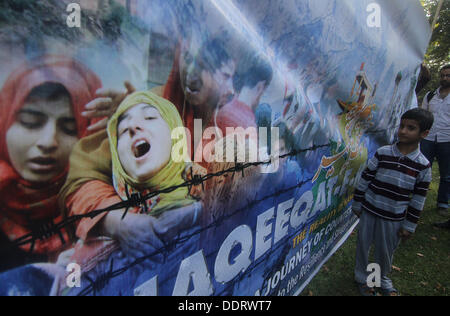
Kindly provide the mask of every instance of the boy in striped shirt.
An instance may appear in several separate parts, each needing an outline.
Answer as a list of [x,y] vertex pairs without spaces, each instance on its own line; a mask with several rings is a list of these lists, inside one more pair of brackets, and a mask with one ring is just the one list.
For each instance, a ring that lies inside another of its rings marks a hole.
[[368,296],[376,294],[374,288],[368,286],[368,259],[370,246],[374,243],[374,257],[381,270],[381,290],[384,295],[395,296],[399,293],[394,287],[391,280],[387,276],[391,271],[392,261],[394,252],[401,240],[406,241],[415,230],[425,203],[426,196],[431,179],[431,164],[420,151],[419,142],[426,137],[434,121],[432,113],[419,107],[406,112],[402,115],[398,135],[398,142],[393,145],[384,146],[378,149],[373,158],[368,161],[367,167],[363,173],[355,191],[352,209],[356,215],[360,218],[356,254],[355,279],[361,294]]

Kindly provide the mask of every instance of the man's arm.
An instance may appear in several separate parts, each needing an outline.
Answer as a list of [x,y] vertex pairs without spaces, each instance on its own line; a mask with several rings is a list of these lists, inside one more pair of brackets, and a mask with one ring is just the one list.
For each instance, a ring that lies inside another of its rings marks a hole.
[[[420,105],[418,106],[424,109],[429,110],[429,103],[430,93],[435,93],[432,91],[430,91],[426,94],[425,95],[423,99],[421,107]],[[431,99],[430,100],[431,102]]]

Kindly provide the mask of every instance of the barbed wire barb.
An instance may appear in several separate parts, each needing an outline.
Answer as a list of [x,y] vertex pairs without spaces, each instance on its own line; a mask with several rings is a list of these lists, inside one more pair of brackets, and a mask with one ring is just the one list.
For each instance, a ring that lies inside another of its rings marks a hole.
[[[243,163],[235,161],[235,166],[218,172],[207,174],[203,176],[199,175],[193,175],[191,165],[191,179],[181,184],[167,188],[151,192],[144,196],[137,193],[129,195],[128,187],[125,188],[127,199],[105,208],[96,210],[80,215],[75,215],[68,217],[56,224],[53,222],[41,225],[39,228],[13,241],[11,247],[20,247],[30,243],[30,252],[33,252],[37,240],[44,240],[58,234],[63,244],[65,243],[62,232],[63,229],[83,219],[88,218],[92,219],[102,214],[114,211],[125,209],[122,220],[125,218],[131,208],[142,206],[148,214],[147,202],[146,201],[160,194],[167,194],[185,186],[190,189],[194,186],[202,185],[202,190],[204,190],[204,182],[212,178],[222,176],[230,172],[233,177],[236,172],[240,172],[243,178],[245,175],[245,170],[251,167],[271,164],[272,158],[267,161],[260,161],[247,163]],[[287,153],[278,156],[279,159],[294,157],[304,152],[313,151],[317,149],[331,146],[331,143],[320,145],[314,145],[310,148],[298,150],[294,149]]]

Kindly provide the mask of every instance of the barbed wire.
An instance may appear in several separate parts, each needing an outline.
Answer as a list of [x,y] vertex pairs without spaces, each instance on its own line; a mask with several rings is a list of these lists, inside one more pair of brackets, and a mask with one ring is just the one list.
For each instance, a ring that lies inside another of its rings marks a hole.
[[[252,167],[271,164],[273,157],[270,160],[245,163],[239,163],[235,162],[235,166],[217,172],[204,175],[191,175],[192,178],[179,185],[152,192],[146,195],[137,194],[127,195],[127,199],[103,209],[95,210],[85,214],[72,216],[65,219],[59,223],[51,223],[44,225],[30,233],[14,241],[15,246],[21,246],[27,244],[31,244],[30,251],[32,251],[34,245],[37,240],[44,240],[58,234],[64,244],[62,231],[64,228],[86,218],[94,218],[102,214],[117,210],[125,209],[122,219],[125,217],[128,209],[133,207],[137,207],[146,205],[146,201],[162,193],[169,193],[183,187],[189,187],[201,185],[207,180],[227,174],[240,174],[245,178],[245,170]],[[213,217],[211,223],[202,226],[192,231],[180,233],[169,242],[163,242],[164,246],[142,257],[136,259],[132,262],[116,269],[117,263],[112,256],[105,272],[99,274],[94,278],[87,273],[83,274],[89,285],[76,295],[78,296],[97,295],[107,286],[111,280],[116,278],[125,273],[134,267],[144,263],[148,260],[160,255],[164,257],[164,263],[166,260],[170,251],[208,230],[220,227],[225,221],[242,212],[253,208],[265,200],[276,197],[301,187],[312,181],[312,177],[298,182],[291,186],[282,189],[258,199],[248,199],[246,205],[232,212],[222,215],[218,218]],[[280,250],[280,244],[278,246],[271,248],[269,252],[251,264],[245,272],[238,275],[223,288],[219,289],[220,293],[224,294],[230,291],[236,282],[242,279],[270,257],[270,254]],[[331,146],[331,142],[330,144],[316,145],[306,149],[293,150],[287,153],[278,156],[278,159],[282,159],[296,156],[300,154]],[[290,234],[282,238],[287,240],[296,234]],[[286,252],[286,249],[281,252]]]
[[[228,214],[223,215],[209,224],[183,236],[179,236],[167,243],[162,247],[148,254],[138,258],[129,264],[116,270],[113,269],[114,263],[112,258],[111,260],[108,271],[99,275],[94,281],[90,276],[85,275],[89,283],[89,285],[76,295],[78,296],[86,296],[91,294],[95,295],[108,285],[109,281],[121,275],[136,266],[141,264],[147,260],[160,255],[164,255],[171,249],[175,248],[180,245],[185,243],[194,237],[208,230],[220,227],[224,221],[230,219],[240,213],[254,207],[265,200],[276,197],[293,190],[301,187],[312,180],[312,177],[289,187],[263,197],[257,200],[253,200],[244,206]],[[263,263],[268,256],[266,253],[258,262],[254,262],[247,270],[248,274],[260,264]],[[270,254],[278,250],[279,246],[278,246],[270,250]],[[288,239],[294,236],[295,233],[283,238]],[[226,291],[226,287],[223,291],[222,292]]]
[[[312,178],[296,183],[296,184],[273,193],[256,200],[252,200],[244,206],[226,215],[222,215],[220,219],[216,220],[205,226],[183,236],[178,236],[164,246],[148,254],[138,258],[129,264],[114,271],[114,260],[112,257],[107,272],[98,275],[95,280],[90,277],[91,276],[84,274],[89,283],[77,296],[86,296],[91,294],[95,296],[100,292],[108,285],[109,281],[120,276],[132,268],[141,264],[150,259],[159,255],[164,255],[170,250],[187,242],[194,237],[208,230],[220,227],[223,222],[242,212],[253,208],[263,201],[276,197],[293,190],[300,188],[307,183],[311,182]],[[280,242],[269,250],[262,256],[250,264],[245,271],[240,273],[227,283],[225,287],[215,294],[219,296],[228,294],[231,290],[235,283],[242,280],[260,265],[264,263],[270,258],[272,254],[281,250],[281,252],[277,258],[277,263],[271,268],[275,271],[289,253],[291,246],[284,243]],[[302,226],[298,227],[295,231],[285,236],[282,240],[289,240],[297,235],[299,231],[303,230],[308,224],[306,221]],[[267,282],[267,276],[266,276],[262,285],[263,289]],[[266,270],[265,275],[271,275]],[[164,260],[161,264],[166,263]]]
[[[192,179],[188,180],[181,184],[152,192],[146,195],[138,194],[127,195],[127,200],[125,200],[102,209],[95,210],[85,214],[71,216],[58,223],[50,222],[42,225],[30,233],[19,238],[13,241],[13,246],[19,247],[30,243],[30,251],[31,253],[37,240],[45,240],[56,235],[60,237],[62,244],[66,243],[62,233],[63,229],[74,224],[83,219],[89,218],[92,219],[102,214],[118,210],[125,209],[122,219],[126,216],[129,208],[140,207],[146,207],[146,201],[160,194],[165,194],[170,193],[180,188],[186,187],[190,189],[194,186],[203,185],[204,182],[210,179],[228,174],[234,174],[239,173],[245,178],[245,170],[249,168],[264,165],[268,165],[272,163],[273,156],[270,160],[244,163],[235,162],[235,166],[217,172],[204,175],[191,175]],[[107,286],[110,280],[122,275],[130,269],[141,264],[147,260],[156,256],[161,255],[165,257],[169,251],[210,229],[216,228],[221,226],[223,222],[239,213],[252,208],[266,199],[272,198],[301,187],[307,183],[311,182],[312,178],[300,182],[290,187],[281,190],[257,200],[251,200],[244,206],[228,214],[216,218],[210,223],[190,233],[183,236],[179,235],[171,241],[167,243],[162,247],[142,257],[138,258],[128,265],[114,271],[114,261],[112,258],[107,272],[101,274],[94,279],[85,274],[89,285],[80,292],[77,296],[96,295]],[[296,156],[300,154],[331,146],[329,142],[328,144],[316,145],[306,149],[293,150],[285,154],[279,155],[277,159],[282,159]],[[259,260],[259,263],[252,264],[252,271],[263,261]],[[277,250],[272,248],[271,252]],[[222,290],[227,291],[228,287]]]
[[[267,161],[247,162],[248,163],[235,162],[235,166],[217,172],[204,175],[193,175],[191,179],[186,181],[181,184],[163,189],[153,191],[145,195],[134,193],[125,200],[105,208],[99,209],[83,214],[70,216],[57,223],[50,221],[33,230],[32,232],[12,241],[11,248],[16,247],[20,247],[30,243],[29,253],[33,252],[36,241],[44,241],[56,235],[60,237],[62,244],[66,243],[63,237],[62,230],[67,227],[73,225],[80,220],[88,218],[93,219],[100,215],[114,211],[125,209],[122,219],[126,216],[129,209],[141,206],[146,207],[146,201],[155,197],[161,194],[167,194],[184,187],[191,189],[194,186],[203,185],[204,182],[215,177],[220,177],[226,174],[233,174],[240,173],[244,178],[246,169],[258,166],[271,164],[273,157]],[[331,147],[330,143],[326,144],[316,145],[306,149],[295,149],[285,154],[279,155],[277,159],[282,159],[290,157],[294,157],[300,154],[322,148]]]
[[[216,228],[221,226],[223,222],[244,211],[249,210],[265,200],[276,197],[293,190],[301,187],[306,184],[311,182],[312,178],[296,183],[296,184],[273,193],[259,199],[251,200],[244,206],[234,211],[215,219],[210,223],[198,229],[191,233],[184,236],[179,236],[173,239],[171,242],[167,243],[162,247],[148,254],[138,258],[129,264],[114,271],[114,261],[112,258],[107,272],[101,274],[94,280],[90,277],[86,275],[89,285],[76,295],[81,296],[86,296],[91,294],[95,296],[108,285],[109,281],[123,274],[132,268],[143,263],[147,260],[160,255],[165,255],[171,249],[173,249],[208,230]],[[212,174],[208,174],[201,178],[203,180],[207,177],[219,176],[228,173],[243,172],[241,171],[254,165],[267,164],[271,162],[258,162],[245,164],[231,168]],[[300,153],[330,146],[330,144],[315,146],[305,150],[295,150],[279,156],[280,159],[298,155]],[[246,275],[256,268],[266,260],[263,258],[268,258],[269,254],[266,254],[255,262],[246,270]],[[224,293],[230,289],[231,285],[229,283],[220,293]],[[276,246],[268,252],[272,253],[279,250],[280,246]],[[291,234],[283,239],[291,238],[296,234]],[[235,280],[241,279],[245,276],[241,275],[235,278]],[[199,182],[200,178],[196,181]],[[230,282],[233,284],[236,282]]]

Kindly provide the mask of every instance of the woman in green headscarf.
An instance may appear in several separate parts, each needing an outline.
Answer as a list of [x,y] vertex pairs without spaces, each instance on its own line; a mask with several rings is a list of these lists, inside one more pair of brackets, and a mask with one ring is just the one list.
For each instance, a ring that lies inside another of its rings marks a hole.
[[[115,190],[122,200],[126,200],[133,194],[139,193],[144,196],[152,192],[177,186],[185,182],[183,175],[188,157],[186,135],[182,135],[181,139],[172,139],[172,133],[175,129],[184,131],[182,120],[175,106],[168,101],[150,92],[136,92],[127,97],[121,104],[109,121],[107,130],[111,153],[112,165],[112,179]],[[135,257],[142,255],[149,251],[149,244],[156,248],[163,245],[158,239],[158,230],[164,230],[164,213],[172,209],[178,210],[196,202],[189,195],[187,187],[181,187],[173,191],[160,194],[146,201],[146,205],[134,210],[128,216],[135,219],[136,228],[132,230],[121,229],[122,213],[109,213],[103,221],[103,232],[121,242],[121,246],[130,252],[135,252]],[[177,152],[177,159],[173,159],[172,150],[174,142],[186,142],[185,146],[180,147],[186,151]],[[151,215],[153,221],[155,217],[162,218],[158,223],[148,220],[148,215]]]
[[[107,129],[111,152],[113,175],[113,183],[116,191],[122,199],[127,199],[126,189],[129,197],[134,193],[140,193],[144,195],[156,190],[162,190],[179,185],[185,182],[183,175],[188,160],[187,145],[181,146],[182,152],[177,152],[177,157],[172,157],[172,149],[175,142],[186,142],[186,136],[182,135],[181,139],[172,140],[172,133],[175,129],[184,132],[183,123],[174,105],[168,101],[150,92],[138,92],[131,95],[124,100],[110,120]],[[156,204],[148,205],[151,215],[159,215],[168,209],[186,206],[194,202],[188,195],[188,187],[182,187],[169,193],[160,195]]]
[[[98,179],[88,180],[87,174],[79,177],[91,183],[90,190],[102,196],[111,182],[115,190],[112,194],[125,201],[133,194],[146,195],[153,192],[177,186],[184,183],[183,175],[188,159],[187,142],[183,124],[176,107],[168,101],[150,92],[135,92],[124,100],[109,121],[107,129],[108,144],[102,151],[108,146],[111,153],[112,172],[111,179]],[[126,217],[122,218],[125,210],[110,212],[94,219],[94,223],[86,222],[79,223],[77,231],[89,231],[81,237],[83,244],[78,244],[73,259],[82,264],[97,262],[108,253],[119,246],[128,257],[140,258],[164,246],[162,240],[166,242],[180,232],[192,227],[200,218],[201,204],[190,197],[187,187],[182,187],[167,193],[162,193],[146,201],[145,205],[130,210]],[[106,236],[118,241],[113,244],[101,242],[102,246],[98,248],[98,236]],[[77,208],[73,215],[85,214],[86,210]],[[179,138],[172,140],[172,133],[176,128]],[[101,155],[96,156],[95,151],[91,154],[93,159],[102,159]],[[91,139],[86,139],[80,146],[85,146]],[[76,164],[76,157],[71,157],[71,163]],[[111,205],[114,199],[106,199]],[[83,226],[89,227],[83,230]]]

